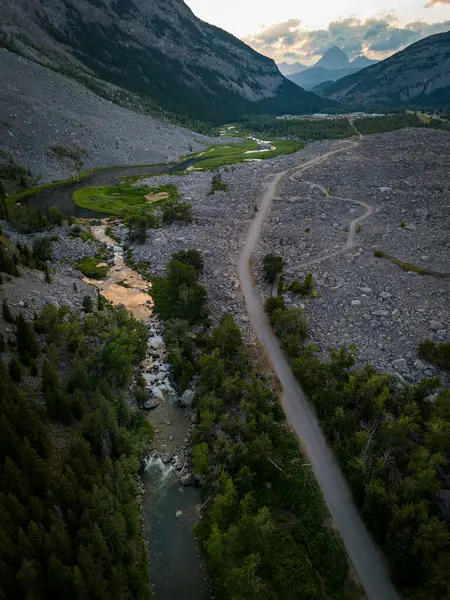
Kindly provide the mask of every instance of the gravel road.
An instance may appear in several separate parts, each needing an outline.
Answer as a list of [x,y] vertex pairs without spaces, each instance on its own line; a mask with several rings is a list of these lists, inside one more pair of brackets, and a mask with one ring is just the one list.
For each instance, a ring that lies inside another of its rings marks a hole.
[[[316,417],[301,387],[295,378],[264,313],[259,297],[254,288],[251,270],[251,257],[260,236],[262,226],[278,187],[289,171],[285,171],[276,175],[268,185],[258,211],[252,223],[240,258],[239,271],[240,280],[250,319],[260,341],[264,346],[283,388],[283,405],[288,421],[300,440],[312,465],[331,515],[340,533],[356,572],[369,600],[397,600],[398,597],[391,583],[381,557],[366,528],[353,502],[346,482],[326,442]],[[333,156],[355,146],[349,145],[315,158],[296,169],[296,174],[318,165]]]

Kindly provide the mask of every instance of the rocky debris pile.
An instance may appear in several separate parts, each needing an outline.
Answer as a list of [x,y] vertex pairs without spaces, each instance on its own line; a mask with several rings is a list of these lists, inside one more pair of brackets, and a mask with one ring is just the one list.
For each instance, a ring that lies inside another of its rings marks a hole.
[[176,160],[183,155],[204,149],[206,145],[220,143],[217,138],[209,138],[187,130],[123,108],[95,94],[80,84],[46,68],[0,48],[0,115],[0,148],[12,154],[17,163],[30,168],[34,177],[41,176],[44,182],[73,177],[81,167],[73,159],[55,154],[50,148],[58,147],[76,153],[78,148],[84,151],[80,156],[84,168],[121,165],[149,164]]
[[[407,263],[432,270],[450,273],[450,229],[442,208],[450,189],[445,174],[450,166],[450,133],[417,129],[366,137],[360,146],[304,173],[299,182],[285,180],[279,190],[279,199],[274,201],[256,255],[258,283],[262,295],[267,295],[268,290],[262,279],[262,257],[269,252],[280,254],[285,262],[285,277],[287,284],[292,279],[302,280],[308,271],[313,274],[317,297],[304,299],[287,294],[288,305],[305,307],[312,340],[326,353],[327,347],[354,344],[358,346],[360,363],[368,362],[404,381],[414,382],[424,377],[439,374],[435,368],[418,359],[417,347],[425,338],[440,342],[450,340],[450,279],[416,273],[405,265],[404,270],[385,257],[374,257],[374,250],[379,249]],[[332,258],[327,255],[340,250],[348,240],[348,224],[362,213],[362,208],[349,202],[341,202],[334,197],[362,200],[377,209],[355,232],[354,247]],[[331,200],[327,201],[310,183],[319,183],[327,189],[332,186]],[[321,263],[313,262],[319,257],[326,257]]]
[[131,246],[134,261],[149,261],[151,273],[162,277],[167,263],[174,252],[187,248],[195,248],[201,251],[205,260],[205,267],[200,281],[207,287],[212,319],[217,320],[225,312],[232,314],[245,333],[249,333],[245,304],[240,289],[238,266],[240,254],[266,182],[279,172],[311,159],[322,153],[339,146],[343,142],[335,141],[312,143],[299,153],[269,160],[253,161],[222,170],[222,178],[229,187],[227,192],[217,192],[210,196],[212,172],[193,172],[183,176],[157,176],[143,182],[153,186],[171,184],[178,187],[184,199],[192,204],[194,220],[191,224],[175,223],[162,229],[151,230],[146,244]]

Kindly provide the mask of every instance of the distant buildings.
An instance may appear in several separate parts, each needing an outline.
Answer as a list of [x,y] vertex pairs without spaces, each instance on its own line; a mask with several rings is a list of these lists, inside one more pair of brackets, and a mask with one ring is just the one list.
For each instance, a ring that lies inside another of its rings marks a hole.
[[284,120],[323,120],[352,119],[376,118],[381,117],[385,117],[385,114],[357,112],[352,113],[340,114],[316,113],[311,115],[286,115],[278,116],[277,119]]

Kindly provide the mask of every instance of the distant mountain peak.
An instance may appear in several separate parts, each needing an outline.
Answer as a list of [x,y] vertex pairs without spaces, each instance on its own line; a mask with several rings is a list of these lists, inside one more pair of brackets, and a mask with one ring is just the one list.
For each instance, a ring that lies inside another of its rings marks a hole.
[[409,46],[403,50],[368,68],[343,78],[321,89],[321,95],[338,101],[348,106],[369,109],[384,107],[436,108],[449,106],[450,100],[450,31],[427,37]]
[[351,66],[355,68],[359,68],[362,69],[375,64],[380,61],[372,60],[363,55],[360,55],[351,61]]
[[277,65],[280,72],[285,76],[293,75],[294,74],[299,73],[309,68],[309,67],[299,62],[292,63],[282,62]]
[[346,53],[338,47],[334,46],[327,50],[322,57],[314,66],[334,70],[340,69],[344,69],[349,67],[350,63],[349,59]]

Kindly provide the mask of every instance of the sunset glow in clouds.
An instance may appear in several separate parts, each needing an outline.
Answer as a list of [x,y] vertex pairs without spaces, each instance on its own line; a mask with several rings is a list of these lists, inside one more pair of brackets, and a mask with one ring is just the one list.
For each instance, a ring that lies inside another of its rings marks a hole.
[[372,58],[381,59],[428,35],[450,30],[450,0],[401,0],[388,4],[383,0],[367,0],[363,3],[359,0],[319,0],[309,3],[292,0],[278,0],[274,2],[262,2],[258,0],[229,0],[225,3],[212,2],[208,0],[185,0],[197,16],[238,36],[258,51],[273,58],[278,62],[286,61],[291,62],[298,61],[312,65],[330,46],[337,46],[346,51],[351,59],[363,53]]

